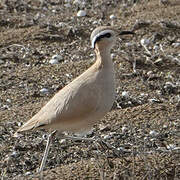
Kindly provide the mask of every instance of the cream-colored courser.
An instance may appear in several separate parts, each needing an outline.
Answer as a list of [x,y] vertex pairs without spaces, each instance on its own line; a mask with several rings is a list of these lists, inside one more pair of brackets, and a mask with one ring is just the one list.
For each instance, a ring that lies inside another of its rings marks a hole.
[[17,131],[16,133],[29,130],[40,129],[57,130],[61,132],[63,131],[76,132],[83,132],[88,130],[110,110],[113,104],[115,97],[115,85],[114,70],[110,52],[112,48],[116,41],[117,34],[119,34],[113,27],[107,26],[102,26],[97,28],[92,32],[91,37],[91,45],[95,52],[96,56],[96,60],[94,64],[82,74],[58,92],[43,108],[21,127]]

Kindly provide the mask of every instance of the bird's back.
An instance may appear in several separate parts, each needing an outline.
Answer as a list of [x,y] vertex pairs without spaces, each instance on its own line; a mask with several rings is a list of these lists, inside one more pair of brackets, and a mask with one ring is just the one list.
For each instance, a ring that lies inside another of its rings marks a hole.
[[80,131],[83,129],[89,128],[95,122],[104,116],[105,113],[110,110],[111,107],[114,100],[114,84],[113,67],[111,63],[109,67],[100,67],[97,62],[69,84],[59,91],[43,108],[21,127],[17,132],[40,128],[64,131]]

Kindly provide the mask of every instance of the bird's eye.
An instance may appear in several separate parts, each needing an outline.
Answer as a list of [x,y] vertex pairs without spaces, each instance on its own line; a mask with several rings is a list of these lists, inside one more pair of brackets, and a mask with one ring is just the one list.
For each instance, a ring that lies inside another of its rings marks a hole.
[[94,44],[99,41],[105,37],[105,38],[109,38],[113,35],[110,33],[105,33],[105,34],[97,36],[94,42]]
[[103,36],[109,38],[111,37],[111,33],[107,33]]

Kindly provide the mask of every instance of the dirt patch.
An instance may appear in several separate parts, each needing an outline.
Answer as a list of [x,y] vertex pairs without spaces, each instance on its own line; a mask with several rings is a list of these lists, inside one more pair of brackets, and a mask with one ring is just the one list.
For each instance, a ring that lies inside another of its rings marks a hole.
[[[66,1],[35,1],[14,0],[10,3],[6,1],[0,2],[0,121],[0,174],[3,179],[40,179],[40,175],[35,174],[40,164],[46,142],[46,135],[43,131],[29,132],[20,138],[12,137],[13,133],[25,122],[30,118],[58,91],[87,69],[94,61],[94,54],[90,46],[89,35],[96,26],[111,24],[122,30],[134,30],[136,34],[134,37],[130,36],[118,40],[117,44],[112,53],[116,74],[116,89],[117,93],[116,100],[112,109],[93,129],[88,137],[99,136],[116,148],[112,150],[101,144],[101,146],[94,143],[77,141],[63,141],[56,138],[49,154],[43,179],[155,179],[180,179],[180,166],[179,162],[180,144],[180,37],[180,4],[178,0],[173,0],[165,3],[155,0],[134,3],[130,1],[125,2],[116,0],[110,1],[84,1],[85,5]],[[53,55],[62,55],[62,60],[59,64],[53,65],[49,63]],[[77,17],[76,15],[79,9],[85,9],[88,14],[84,17]],[[113,13],[116,17],[110,18]],[[46,89],[49,93],[43,93]]]

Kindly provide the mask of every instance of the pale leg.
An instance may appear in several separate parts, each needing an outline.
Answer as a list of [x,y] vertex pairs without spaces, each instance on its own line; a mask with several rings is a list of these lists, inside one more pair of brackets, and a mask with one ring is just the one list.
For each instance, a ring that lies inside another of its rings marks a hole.
[[[60,138],[62,139],[77,140],[81,140],[94,142],[98,148],[97,144],[99,141],[100,145],[107,145],[105,146],[115,151],[116,153],[119,152],[115,147],[106,142],[105,142],[100,138],[85,138],[81,137],[69,136],[65,136],[61,135]],[[41,162],[40,169],[39,167],[38,173],[41,173],[43,170],[44,169],[48,154],[50,146],[50,144],[53,138],[57,131],[56,130],[54,131],[50,134],[49,135],[47,141],[46,147],[44,153],[43,158]]]
[[52,140],[52,139],[57,131],[53,131],[52,133],[48,135],[48,137],[45,150],[44,153],[43,158],[41,162],[40,169],[39,167],[38,173],[42,172],[44,168],[47,158],[50,146],[50,144]]

